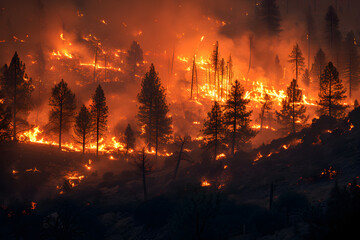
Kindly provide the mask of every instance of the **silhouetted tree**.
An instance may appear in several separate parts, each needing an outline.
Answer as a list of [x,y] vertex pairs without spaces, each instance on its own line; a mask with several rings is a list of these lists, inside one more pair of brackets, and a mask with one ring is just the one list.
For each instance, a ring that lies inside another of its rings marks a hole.
[[[219,88],[220,94],[219,93],[221,100],[223,97],[223,93],[224,83],[225,67],[225,61],[223,57],[220,61],[219,65],[219,69],[221,77],[221,83]],[[220,83],[220,78],[219,81]]]
[[281,18],[279,8],[276,2],[276,0],[264,0],[260,3],[258,12],[261,20],[265,26],[268,33],[268,34],[273,35],[278,35],[281,31]]
[[343,104],[343,100],[346,99],[345,93],[346,91],[343,86],[342,81],[339,77],[339,74],[337,70],[334,66],[332,62],[329,62],[324,71],[321,77],[321,88],[319,94],[320,102],[319,100],[318,104],[320,108],[318,112],[322,115],[327,115],[336,118],[340,118],[344,116],[347,106]]
[[10,127],[11,119],[11,110],[9,105],[8,107],[5,103],[5,100],[2,95],[1,90],[0,93],[0,142],[5,141],[7,141],[11,139],[11,131]]
[[309,70],[307,69],[306,68],[302,77],[302,81],[305,86],[308,87],[309,87],[311,81],[310,76]]
[[312,65],[311,73],[312,73],[313,78],[313,82],[317,82],[318,84],[319,90],[320,88],[320,82],[321,76],[325,67],[326,67],[326,58],[325,54],[321,48],[320,48],[316,54],[314,58],[314,62]]
[[339,19],[336,12],[334,8],[330,5],[327,12],[325,19],[326,23],[325,30],[325,36],[328,43],[328,46],[332,55],[333,59],[334,60],[338,62],[338,54],[340,49],[341,41],[341,33],[339,30]]
[[264,98],[259,102],[262,104],[260,116],[260,122],[261,120],[260,127],[260,131],[261,131],[263,127],[264,117],[265,119],[265,114],[266,112],[271,110],[273,106],[273,102],[270,95],[266,93],[265,92]]
[[296,133],[296,127],[302,125],[306,122],[307,118],[305,114],[306,108],[303,103],[302,90],[298,86],[296,79],[294,79],[291,83],[289,87],[287,88],[286,97],[282,102],[282,108],[279,112],[276,111],[277,118],[280,124],[289,129],[291,133]]
[[79,112],[75,118],[75,122],[74,129],[75,136],[78,142],[82,144],[82,151],[84,155],[85,150],[85,146],[89,139],[88,139],[90,135],[91,131],[91,114],[88,108],[84,105],[82,105]]
[[125,140],[126,150],[126,154],[128,153],[129,149],[134,149],[135,145],[135,138],[134,133],[130,125],[131,124],[128,124],[125,130]]
[[237,142],[244,143],[248,142],[255,134],[253,130],[251,129],[250,124],[251,121],[250,118],[252,111],[247,111],[246,106],[251,101],[245,98],[245,93],[244,89],[240,84],[240,83],[237,79],[232,86],[232,87],[225,105],[224,106],[224,125],[226,129],[226,134],[229,138],[231,143],[231,154],[233,155],[235,151],[235,147]]
[[305,65],[301,50],[298,44],[296,43],[294,46],[292,51],[290,55],[289,56],[289,63],[291,63],[296,75],[296,81],[298,81],[299,72],[300,74],[304,69]]
[[105,134],[107,127],[108,107],[106,104],[106,98],[103,90],[101,86],[99,84],[94,94],[92,97],[92,102],[90,106],[90,109],[92,121],[92,134],[95,136],[96,140],[96,154],[98,157],[99,143],[100,137],[101,137]]
[[344,75],[347,79],[349,92],[349,97],[351,98],[353,90],[357,90],[359,86],[359,79],[360,81],[359,74],[359,56],[357,51],[358,45],[357,47],[355,36],[353,32],[352,31],[347,34],[345,41],[344,51]]
[[5,63],[0,81],[0,87],[4,101],[7,111],[11,111],[11,121],[10,126],[12,133],[12,140],[17,142],[17,134],[20,132],[18,128],[19,125],[23,127],[28,125],[26,119],[31,108],[31,94],[35,88],[32,84],[32,79],[27,76],[25,72],[25,66],[19,58],[16,51],[13,57],[9,66]]
[[142,65],[143,65],[143,51],[140,46],[138,42],[134,41],[133,41],[131,45],[129,50],[127,51],[126,62],[128,66],[130,74],[130,75],[133,79],[135,82],[136,72],[137,68]]
[[56,84],[52,90],[52,94],[49,100],[49,104],[51,108],[49,118],[49,126],[51,126],[53,130],[58,131],[59,137],[59,149],[61,149],[62,132],[68,130],[70,127],[70,125],[73,120],[76,108],[75,95],[69,88],[67,83],[62,79],[60,83]]
[[210,148],[214,147],[214,158],[215,160],[218,152],[218,148],[221,143],[221,139],[223,139],[225,132],[224,120],[221,108],[218,102],[215,101],[210,112],[209,111],[207,119],[204,124],[204,129],[202,130],[205,136],[204,138],[205,140],[205,145]]
[[142,135],[144,135],[149,148],[150,149],[155,142],[156,159],[157,158],[158,152],[159,143],[163,143],[168,140],[172,131],[171,125],[172,121],[171,117],[167,116],[169,110],[168,106],[166,102],[166,98],[165,89],[161,85],[161,83],[157,73],[156,72],[153,64],[151,64],[149,72],[146,73],[141,84],[141,90],[137,97],[139,104],[138,118],[142,131]]

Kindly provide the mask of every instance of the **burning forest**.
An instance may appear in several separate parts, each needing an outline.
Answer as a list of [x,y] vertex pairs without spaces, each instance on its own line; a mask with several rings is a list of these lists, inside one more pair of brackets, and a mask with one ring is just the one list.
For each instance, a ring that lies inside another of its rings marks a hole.
[[0,239],[155,239],[233,240],[248,239],[349,239],[355,234],[360,217],[360,186],[357,182],[360,175],[360,109],[358,98],[360,93],[359,16],[357,10],[360,6],[357,0],[214,0],[176,1],[54,0],[3,0],[0,6]]

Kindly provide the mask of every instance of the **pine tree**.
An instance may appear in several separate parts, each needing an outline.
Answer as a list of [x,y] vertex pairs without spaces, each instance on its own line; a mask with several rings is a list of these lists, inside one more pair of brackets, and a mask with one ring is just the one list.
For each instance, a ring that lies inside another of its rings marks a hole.
[[282,102],[282,108],[279,112],[276,111],[277,118],[280,124],[284,126],[286,130],[289,129],[291,133],[296,133],[296,129],[306,123],[308,117],[305,115],[306,109],[303,103],[302,92],[299,88],[295,78],[287,89],[287,93],[286,97]]
[[142,134],[145,138],[148,145],[149,149],[155,144],[156,157],[157,159],[158,152],[158,148],[160,143],[165,143],[169,138],[172,131],[171,125],[172,121],[171,117],[167,116],[169,108],[166,102],[166,98],[165,89],[161,85],[161,83],[157,73],[156,72],[153,64],[151,64],[149,72],[146,73],[141,84],[141,90],[137,97],[139,104],[138,119],[142,130]]
[[49,126],[52,127],[52,130],[58,131],[59,137],[59,150],[61,147],[62,133],[70,128],[70,125],[73,120],[76,107],[75,95],[69,88],[67,83],[63,79],[57,84],[56,84],[52,90],[52,94],[49,100],[49,104],[51,108],[49,116]]
[[134,41],[133,41],[131,45],[129,50],[127,52],[126,61],[129,72],[130,75],[133,80],[134,81],[135,81],[136,73],[137,68],[142,65],[144,60],[143,57],[143,51],[140,46],[138,42]]
[[310,77],[310,73],[308,69],[305,69],[304,73],[302,77],[302,81],[305,86],[308,87],[310,86],[311,79]]
[[135,138],[134,133],[130,125],[131,124],[128,124],[125,130],[125,134],[124,132],[125,137],[126,153],[127,154],[130,149],[134,149],[135,145]]
[[85,148],[86,144],[89,140],[89,138],[91,130],[91,114],[88,108],[84,105],[82,105],[79,112],[75,118],[75,121],[74,130],[76,141],[82,144],[82,152],[84,155],[85,151]]
[[339,19],[336,12],[334,8],[330,5],[327,13],[325,19],[326,23],[325,32],[326,41],[327,39],[329,49],[332,55],[333,60],[339,61],[338,56],[341,43],[341,33],[339,30]]
[[288,62],[290,62],[296,75],[296,81],[298,81],[298,77],[300,73],[304,70],[305,65],[304,60],[305,60],[303,56],[300,48],[298,44],[296,43],[294,46],[292,51],[290,55],[289,54],[289,58]]
[[205,121],[203,130],[202,131],[205,136],[204,138],[206,147],[210,148],[214,148],[214,158],[215,160],[218,152],[218,149],[222,142],[220,141],[224,138],[225,132],[224,120],[222,111],[220,106],[218,102],[215,101],[210,112],[208,114],[207,120]]
[[103,90],[101,86],[99,84],[94,94],[92,97],[92,102],[90,106],[91,117],[92,119],[92,133],[96,140],[96,156],[98,156],[99,144],[100,137],[104,136],[105,133],[107,128],[108,107],[106,104],[106,98]]
[[273,106],[273,102],[270,95],[266,93],[265,93],[264,97],[260,102],[262,106],[261,108],[260,119],[261,123],[260,124],[260,131],[261,131],[263,127],[264,117],[265,119],[265,114],[266,112],[271,110]]
[[16,51],[13,57],[9,66],[5,64],[2,75],[0,79],[0,87],[7,110],[11,111],[11,119],[10,126],[12,133],[12,140],[17,142],[17,134],[22,130],[28,125],[26,119],[31,108],[31,94],[35,88],[32,84],[32,79],[27,76],[25,72],[25,66],[19,58]]
[[329,62],[324,71],[321,78],[321,88],[319,94],[320,102],[319,100],[318,104],[320,108],[318,112],[322,115],[327,115],[336,118],[340,118],[344,116],[347,106],[343,104],[343,100],[346,99],[345,93],[346,91],[343,86],[342,81],[339,77],[339,74],[337,70],[334,66],[332,62]]
[[314,58],[314,62],[312,65],[311,73],[312,73],[313,78],[313,82],[317,82],[318,88],[316,89],[320,89],[320,79],[324,69],[326,66],[326,58],[325,54],[321,48],[320,48]]
[[229,57],[229,58],[227,62],[227,75],[228,81],[226,85],[226,97],[228,94],[229,89],[232,84],[233,74],[234,76],[233,69],[233,64],[232,59],[230,54]]
[[357,46],[355,36],[353,32],[351,31],[346,35],[344,50],[345,50],[344,55],[344,75],[347,79],[349,92],[349,97],[351,98],[352,97],[352,93],[353,91],[358,89],[360,77],[359,76],[360,71],[359,66],[359,56],[357,50]]
[[261,20],[265,26],[267,31],[269,35],[278,35],[281,31],[281,18],[279,8],[276,2],[276,0],[264,0],[260,3],[258,12]]
[[231,144],[231,152],[233,156],[237,143],[244,143],[248,142],[250,138],[254,136],[254,132],[252,130],[250,126],[250,118],[252,111],[247,111],[246,107],[250,100],[244,98],[245,94],[244,88],[240,84],[240,83],[237,79],[232,86],[231,90],[229,94],[228,99],[224,107],[224,123],[226,130],[226,134]]

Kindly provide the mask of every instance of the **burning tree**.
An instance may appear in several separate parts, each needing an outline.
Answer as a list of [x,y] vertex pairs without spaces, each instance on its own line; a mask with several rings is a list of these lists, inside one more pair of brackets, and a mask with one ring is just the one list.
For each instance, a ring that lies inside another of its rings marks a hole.
[[129,50],[127,51],[126,62],[128,66],[130,75],[133,80],[134,81],[135,81],[136,73],[136,69],[141,65],[142,65],[144,59],[143,58],[143,51],[140,46],[138,42],[134,41],[133,41],[131,45]]
[[135,145],[135,138],[134,133],[130,125],[131,124],[128,124],[125,130],[125,142],[126,154],[128,153],[129,149],[134,149]]
[[96,154],[98,157],[99,144],[99,140],[101,136],[103,136],[107,128],[108,107],[106,104],[106,98],[103,90],[101,86],[99,84],[94,94],[92,97],[92,102],[90,106],[91,117],[92,119],[92,134],[95,135],[96,139]]
[[91,130],[91,114],[88,108],[84,105],[83,104],[78,114],[75,118],[74,132],[78,142],[82,144],[83,151],[82,149],[83,155],[85,151],[85,146],[88,141],[89,141],[88,138],[90,134]]
[[245,94],[244,88],[240,84],[237,79],[232,86],[229,94],[228,99],[224,107],[224,123],[226,130],[226,134],[229,138],[231,143],[231,153],[234,154],[235,148],[237,142],[245,143],[252,137],[256,134],[253,131],[250,126],[250,118],[252,111],[247,111],[246,107],[250,100],[244,98]]
[[[28,124],[26,120],[28,113],[31,108],[31,103],[30,98],[34,88],[32,84],[32,79],[27,76],[25,72],[25,66],[19,58],[16,51],[13,57],[9,66],[5,64],[2,75],[0,79],[0,88],[3,96],[2,101],[6,110],[6,111],[10,111],[11,117],[10,124],[11,134],[13,141],[17,141],[17,135],[20,131],[18,129],[19,126],[26,127]],[[6,114],[3,116],[7,116],[7,112]]]
[[262,104],[260,116],[260,122],[261,120],[260,127],[260,132],[262,129],[265,116],[265,113],[271,110],[273,106],[273,102],[271,96],[269,94],[265,93],[264,97],[261,101],[260,103]]
[[159,143],[164,142],[169,138],[172,131],[171,125],[172,121],[171,117],[167,116],[169,110],[168,106],[166,102],[166,98],[165,89],[161,85],[161,83],[157,73],[156,72],[153,64],[151,64],[149,72],[146,73],[141,84],[141,90],[137,97],[140,104],[138,114],[138,118],[142,131],[142,135],[144,135],[149,148],[150,149],[155,142],[156,159],[157,158],[158,152]]
[[299,73],[303,71],[305,66],[304,60],[305,60],[303,56],[302,57],[302,52],[298,44],[296,43],[294,46],[292,51],[290,55],[289,56],[289,63],[291,63],[294,71],[295,71],[296,75],[296,81],[298,81],[298,77]]
[[286,97],[282,102],[282,108],[279,112],[276,111],[277,118],[280,124],[289,129],[291,133],[296,133],[296,126],[301,126],[305,123],[308,118],[305,114],[306,108],[303,103],[302,90],[298,86],[296,79],[295,78],[287,89],[287,93]]
[[261,20],[266,27],[267,31],[270,35],[278,35],[281,31],[281,18],[279,8],[276,2],[276,0],[264,0],[260,3],[258,12]]
[[225,134],[224,118],[223,115],[221,108],[218,102],[214,100],[214,106],[213,104],[211,111],[208,113],[208,117],[204,124],[204,129],[202,130],[205,136],[205,145],[210,148],[213,147],[214,149],[214,158],[216,161],[216,157],[218,152],[218,148],[221,143],[221,139],[223,139]]
[[75,98],[75,94],[68,88],[68,84],[62,79],[60,83],[56,84],[52,90],[52,94],[49,100],[49,104],[51,108],[49,118],[49,126],[51,126],[53,130],[58,131],[59,137],[59,149],[61,149],[62,132],[70,128],[70,124],[73,120],[74,114],[76,107]]
[[312,72],[313,79],[317,79],[319,88],[320,90],[320,82],[321,76],[326,65],[326,58],[325,54],[321,48],[320,48],[316,54],[314,58],[314,62],[312,65],[311,74]]
[[[214,46],[213,52],[211,56],[211,60],[212,66],[214,70],[214,90],[216,89],[217,79],[219,63],[220,59],[219,52],[219,47],[218,42],[217,40]],[[209,78],[209,83],[211,82]]]
[[357,50],[357,46],[355,36],[353,32],[352,31],[347,34],[345,41],[345,45],[344,48],[345,52],[344,57],[344,76],[347,77],[347,80],[349,88],[349,97],[351,98],[353,90],[357,90],[359,85],[359,56]]
[[320,108],[318,112],[322,115],[327,115],[331,117],[338,118],[342,118],[345,114],[345,110],[348,106],[344,105],[342,101],[346,99],[345,90],[341,79],[339,79],[339,74],[337,70],[334,66],[332,62],[329,62],[324,71],[321,78],[321,88],[319,94],[320,102],[319,100],[318,104]]

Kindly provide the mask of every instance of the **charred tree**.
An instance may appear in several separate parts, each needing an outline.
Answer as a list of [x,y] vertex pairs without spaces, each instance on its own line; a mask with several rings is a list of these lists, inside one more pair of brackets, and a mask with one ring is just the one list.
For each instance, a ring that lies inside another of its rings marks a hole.
[[214,159],[215,161],[217,155],[219,146],[222,142],[220,141],[224,138],[225,130],[223,114],[220,106],[218,102],[215,101],[210,112],[209,111],[208,116],[204,124],[204,127],[202,131],[205,136],[204,137],[205,141],[205,146],[209,148],[213,148],[214,150]]
[[180,144],[180,148],[176,164],[174,172],[174,175],[173,180],[175,180],[177,176],[178,171],[180,166],[180,163],[183,157],[184,152],[183,149],[184,151],[184,146],[190,139],[189,135],[184,137],[179,137]]
[[308,69],[305,69],[304,73],[302,77],[302,83],[307,87],[311,86],[310,85],[311,80],[310,78],[310,74]]
[[331,117],[338,118],[344,117],[347,106],[342,103],[346,98],[345,92],[346,92],[341,79],[339,79],[339,74],[337,70],[334,66],[332,62],[329,62],[324,71],[321,77],[321,88],[319,94],[320,99],[318,104],[321,108],[317,111],[322,115],[327,115]]
[[251,101],[245,98],[245,92],[239,81],[236,79],[230,91],[227,102],[224,106],[224,125],[226,129],[226,133],[227,137],[230,141],[231,147],[231,154],[234,154],[237,142],[241,143],[245,143],[249,141],[255,134],[253,130],[251,129],[250,124],[251,121],[250,118],[252,111],[247,111],[246,106]]
[[217,80],[218,70],[220,58],[219,53],[219,48],[218,41],[216,41],[214,45],[214,48],[211,57],[211,63],[214,70],[214,90],[216,93],[216,88]]
[[105,133],[107,128],[108,107],[106,104],[106,98],[103,90],[101,86],[99,84],[94,94],[92,97],[92,102],[90,106],[91,117],[92,121],[92,127],[91,131],[96,140],[96,156],[98,156],[99,148],[99,143],[100,137],[104,136]]
[[76,106],[75,98],[75,94],[70,90],[67,83],[62,79],[52,90],[52,94],[49,100],[49,104],[51,108],[49,118],[49,126],[51,126],[53,130],[58,131],[59,137],[59,149],[61,149],[62,132],[69,129],[74,117]]
[[135,165],[140,173],[142,178],[143,192],[144,201],[146,201],[148,199],[148,195],[146,178],[148,175],[152,173],[152,165],[150,161],[150,159],[146,158],[145,149],[144,147],[141,152],[141,156],[140,159],[136,160],[135,161]]
[[278,55],[276,55],[274,63],[274,67],[275,77],[276,84],[280,85],[280,81],[282,78],[283,72],[282,67],[280,63],[280,59],[279,59]]
[[91,114],[88,108],[84,105],[82,105],[79,112],[75,118],[75,120],[74,131],[77,142],[81,143],[82,147],[82,152],[84,155],[85,151],[85,148],[86,144],[89,140],[89,138],[91,130]]
[[153,145],[155,145],[156,157],[157,159],[158,152],[158,148],[160,143],[165,143],[169,138],[172,131],[171,125],[172,121],[171,117],[167,116],[169,111],[168,106],[166,102],[166,97],[165,90],[162,86],[157,72],[156,72],[153,64],[151,64],[149,72],[146,73],[141,84],[141,90],[137,97],[139,103],[138,118],[140,126],[142,130],[142,134],[145,138],[146,142],[150,150]]
[[34,88],[32,84],[32,79],[27,76],[25,72],[25,66],[19,58],[16,51],[9,65],[5,64],[2,75],[0,79],[0,87],[4,100],[3,98],[5,104],[4,108],[11,112],[11,116],[10,126],[12,134],[11,135],[13,141],[17,141],[17,134],[27,126],[28,124],[26,119],[31,108],[31,93],[33,92]]
[[298,86],[296,79],[294,79],[291,83],[287,90],[286,98],[282,102],[282,108],[279,112],[276,111],[277,118],[280,124],[284,126],[285,129],[290,129],[290,133],[296,133],[296,128],[301,126],[306,123],[308,118],[305,114],[306,108],[303,103],[302,90]]

